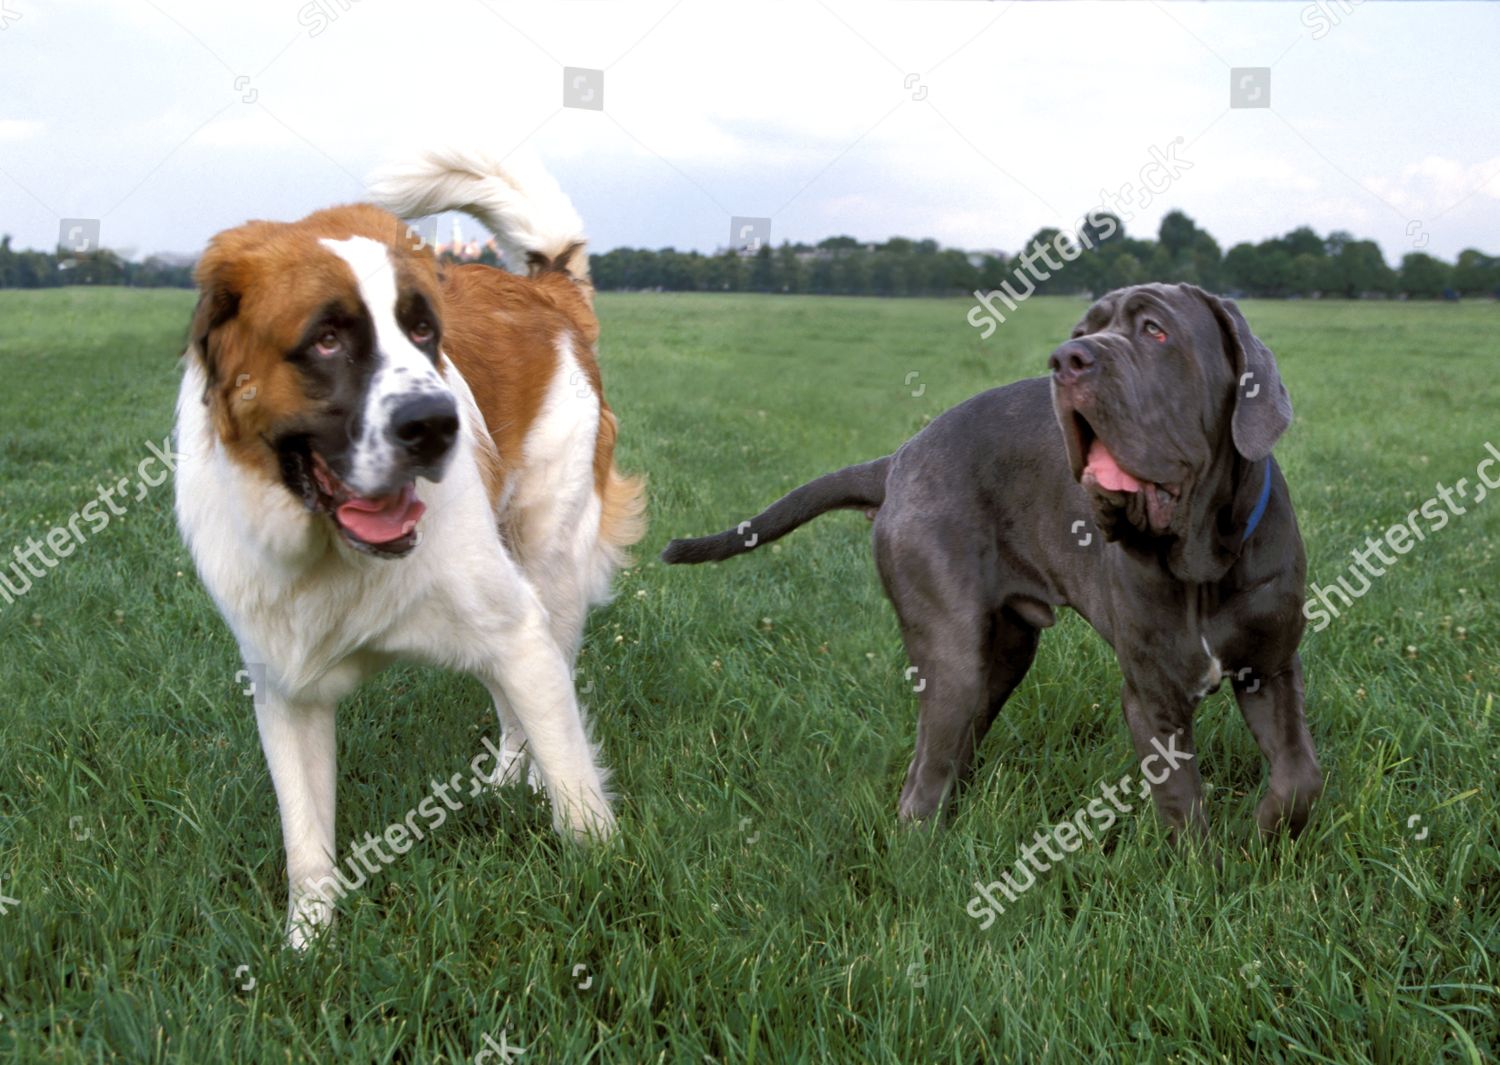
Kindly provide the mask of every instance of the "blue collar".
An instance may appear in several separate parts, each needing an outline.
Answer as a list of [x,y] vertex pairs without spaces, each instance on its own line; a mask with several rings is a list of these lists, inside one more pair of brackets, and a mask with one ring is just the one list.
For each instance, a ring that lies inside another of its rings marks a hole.
[[1264,483],[1258,500],[1250,516],[1241,543],[1247,542],[1257,527],[1264,515],[1271,497],[1272,487],[1272,471],[1271,460],[1269,455],[1265,461],[1265,472]]

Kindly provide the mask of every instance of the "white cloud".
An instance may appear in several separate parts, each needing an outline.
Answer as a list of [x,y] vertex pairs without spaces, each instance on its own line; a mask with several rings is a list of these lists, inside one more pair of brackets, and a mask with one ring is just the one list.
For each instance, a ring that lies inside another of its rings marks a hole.
[[41,122],[15,119],[0,119],[0,141],[20,141],[38,137],[45,129],[45,124]]
[[1367,181],[1376,192],[1396,206],[1411,213],[1413,217],[1431,216],[1445,213],[1472,197],[1500,200],[1500,156],[1470,164],[1452,158],[1430,155],[1418,162],[1404,166],[1395,177],[1371,177]]
[[192,140],[198,148],[222,148],[231,149],[254,148],[288,148],[296,143],[296,137],[261,109],[247,108],[237,113],[231,111],[203,127]]

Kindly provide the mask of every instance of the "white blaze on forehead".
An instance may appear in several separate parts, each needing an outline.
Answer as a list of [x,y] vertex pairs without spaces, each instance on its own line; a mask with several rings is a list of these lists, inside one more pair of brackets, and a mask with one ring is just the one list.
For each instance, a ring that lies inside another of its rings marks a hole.
[[429,357],[412,343],[396,317],[398,290],[396,274],[387,245],[367,237],[354,237],[342,240],[323,239],[319,242],[348,264],[355,277],[359,293],[374,326],[374,353],[376,364],[367,389],[360,434],[352,451],[347,482],[358,493],[388,492],[401,460],[387,432],[390,416],[403,399],[424,393],[449,391]]
[[412,344],[396,317],[398,294],[396,274],[386,244],[364,237],[355,237],[342,240],[323,239],[322,243],[347,263],[353,271],[361,298],[375,326],[376,353],[382,362],[377,372],[402,367],[418,377],[417,384],[424,379],[435,385],[441,384],[434,366],[427,356]]

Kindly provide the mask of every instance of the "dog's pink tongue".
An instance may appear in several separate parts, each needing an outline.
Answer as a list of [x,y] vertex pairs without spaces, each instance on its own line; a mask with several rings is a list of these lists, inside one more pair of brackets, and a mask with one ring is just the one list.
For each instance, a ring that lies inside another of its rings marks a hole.
[[1092,443],[1087,458],[1085,472],[1091,472],[1100,486],[1107,490],[1121,492],[1132,492],[1140,490],[1142,486],[1140,481],[1122,469],[1113,454],[1096,438]]
[[425,511],[425,505],[416,498],[414,486],[408,484],[399,492],[376,498],[354,498],[338,506],[337,515],[340,523],[357,538],[367,543],[379,544],[391,542],[404,536],[412,530]]

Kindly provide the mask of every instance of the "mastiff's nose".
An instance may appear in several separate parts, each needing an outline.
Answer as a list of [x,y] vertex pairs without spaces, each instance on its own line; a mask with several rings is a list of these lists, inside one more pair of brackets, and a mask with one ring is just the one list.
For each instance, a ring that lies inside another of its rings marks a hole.
[[395,409],[390,420],[389,433],[394,443],[418,463],[434,463],[442,458],[452,445],[459,427],[456,405],[452,397],[443,393],[427,393],[404,401]]
[[1074,384],[1093,374],[1097,370],[1096,358],[1087,344],[1080,340],[1071,340],[1058,347],[1049,358],[1049,365],[1054,379],[1058,384],[1066,386]]

